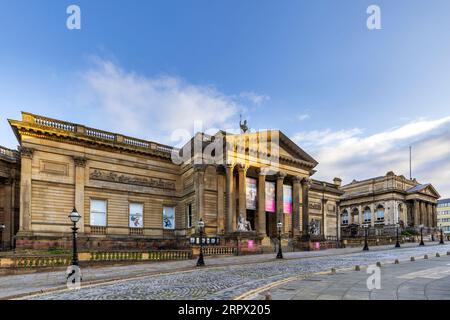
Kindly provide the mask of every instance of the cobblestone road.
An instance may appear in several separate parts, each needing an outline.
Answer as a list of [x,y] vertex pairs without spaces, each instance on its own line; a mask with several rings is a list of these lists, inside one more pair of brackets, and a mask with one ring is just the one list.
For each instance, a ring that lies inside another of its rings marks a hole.
[[131,299],[135,300],[150,299],[232,299],[249,291],[285,278],[296,276],[309,276],[313,273],[338,268],[351,267],[355,265],[364,265],[373,264],[378,261],[383,262],[392,262],[396,259],[405,260],[413,256],[433,255],[437,252],[444,254],[450,250],[450,245],[431,245],[423,247],[418,247],[372,251],[330,256],[312,257],[306,259],[276,260],[252,264],[216,267],[205,269],[198,269],[170,274],[146,276],[108,284],[95,285],[90,287],[84,287],[79,290],[56,292],[30,297],[32,299]]

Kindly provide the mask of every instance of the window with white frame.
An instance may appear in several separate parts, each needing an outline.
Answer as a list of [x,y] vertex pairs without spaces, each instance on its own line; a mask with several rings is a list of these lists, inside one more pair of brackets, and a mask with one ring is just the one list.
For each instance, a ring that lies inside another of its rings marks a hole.
[[163,229],[172,230],[176,229],[175,228],[175,207],[171,207],[165,206],[163,208]]
[[349,215],[347,211],[344,211],[346,212],[342,213],[341,217],[341,221],[342,225],[347,225],[349,222]]
[[370,223],[372,220],[372,214],[370,208],[366,208],[364,211],[364,223]]
[[143,228],[143,217],[144,205],[141,203],[130,203],[129,208],[129,227],[132,228]]
[[384,207],[380,206],[378,206],[376,213],[376,221],[384,221],[385,211]]
[[105,200],[91,199],[90,204],[90,225],[93,226],[101,226],[106,227],[107,223],[107,201]]

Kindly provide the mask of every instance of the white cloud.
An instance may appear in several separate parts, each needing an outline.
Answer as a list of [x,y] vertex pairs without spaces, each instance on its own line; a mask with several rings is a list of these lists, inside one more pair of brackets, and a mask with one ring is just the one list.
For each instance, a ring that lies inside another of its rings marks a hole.
[[300,132],[293,136],[294,141],[311,153],[319,162],[317,178],[329,180],[335,176],[339,176],[344,179],[344,183],[348,183],[355,179],[363,179],[385,174],[388,171],[392,170],[398,174],[409,176],[409,146],[413,145],[413,176],[422,182],[429,182],[434,184],[442,196],[450,196],[450,116],[435,120],[429,120],[423,119],[411,122],[401,126],[384,131],[364,136],[364,131],[358,128],[335,131],[328,129],[320,131]]
[[[212,128],[227,128],[232,118],[237,115],[239,110],[244,108],[236,96],[224,94],[212,86],[198,85],[191,84],[178,77],[172,76],[166,76],[149,77],[126,71],[110,61],[96,59],[94,67],[81,75],[86,84],[83,88],[82,97],[90,99],[86,105],[94,106],[91,116],[96,118],[101,117],[104,121],[104,126],[107,130],[121,132],[130,135],[160,142],[170,143],[169,137],[174,130],[185,129],[193,134],[194,121],[202,121],[203,129]],[[264,96],[259,97],[248,93],[248,97],[258,102],[264,100]]]
[[310,115],[308,114],[302,114],[298,116],[298,120],[301,121],[305,120],[310,118]]
[[252,91],[243,91],[245,92],[241,92],[239,96],[244,99],[249,101],[258,106],[267,101],[270,100],[270,97],[266,95],[264,95],[258,94]]

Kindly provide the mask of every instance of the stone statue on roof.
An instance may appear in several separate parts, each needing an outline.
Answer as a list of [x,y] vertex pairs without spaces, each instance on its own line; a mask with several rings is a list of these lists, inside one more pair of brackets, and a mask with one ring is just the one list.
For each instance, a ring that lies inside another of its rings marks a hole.
[[240,120],[239,125],[240,125],[241,133],[245,133],[248,132],[249,129],[247,124],[247,120],[244,120],[244,122],[242,122],[242,116],[240,116]]

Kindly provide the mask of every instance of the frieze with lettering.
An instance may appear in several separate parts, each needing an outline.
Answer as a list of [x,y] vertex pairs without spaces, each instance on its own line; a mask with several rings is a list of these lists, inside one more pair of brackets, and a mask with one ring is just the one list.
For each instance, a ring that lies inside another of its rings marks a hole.
[[320,203],[316,202],[310,202],[309,205],[309,209],[312,209],[321,210],[322,207]]
[[175,190],[175,183],[176,182],[159,178],[150,178],[139,176],[124,174],[105,170],[93,169],[90,173],[90,179],[95,180],[111,182],[149,187],[165,189],[171,190]]

